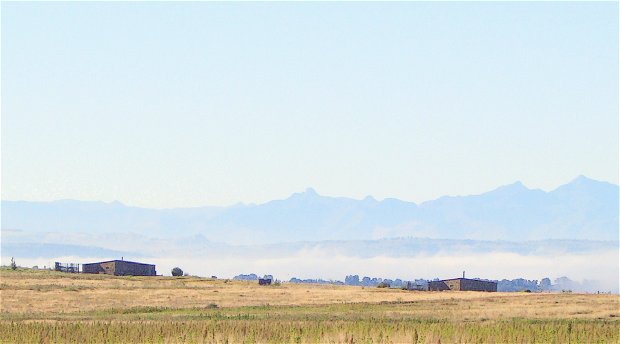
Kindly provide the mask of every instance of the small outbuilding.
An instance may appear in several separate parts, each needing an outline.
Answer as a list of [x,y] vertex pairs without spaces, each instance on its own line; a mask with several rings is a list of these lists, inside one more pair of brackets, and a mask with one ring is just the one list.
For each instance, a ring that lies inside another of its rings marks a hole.
[[155,265],[121,260],[113,260],[94,263],[82,264],[82,273],[99,274],[106,274],[118,276],[155,276],[156,274]]
[[258,281],[259,285],[271,285],[272,281],[272,279],[268,278],[259,278]]

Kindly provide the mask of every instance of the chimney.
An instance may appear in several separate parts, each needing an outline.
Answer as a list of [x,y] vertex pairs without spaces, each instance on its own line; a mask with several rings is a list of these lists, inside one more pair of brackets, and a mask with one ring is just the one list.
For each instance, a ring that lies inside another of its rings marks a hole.
[[463,271],[463,280],[465,277],[465,271]]

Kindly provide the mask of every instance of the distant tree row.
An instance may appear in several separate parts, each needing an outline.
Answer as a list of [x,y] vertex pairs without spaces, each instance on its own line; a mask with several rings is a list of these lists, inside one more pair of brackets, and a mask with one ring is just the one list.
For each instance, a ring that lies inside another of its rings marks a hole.
[[503,292],[532,291],[530,292],[556,291],[583,291],[587,290],[592,291],[601,288],[593,282],[585,281],[581,283],[572,280],[566,277],[560,277],[555,279],[553,283],[551,282],[550,278],[544,278],[538,282],[538,280],[528,280],[520,278],[511,280],[504,279],[498,282],[498,291]]
[[302,283],[323,284],[343,285],[345,284],[341,281],[328,280],[318,279],[301,279],[294,277],[289,280],[290,283]]
[[[253,273],[249,274],[241,274],[234,277],[233,276],[233,280],[238,280],[255,281],[259,279],[259,276]],[[274,279],[273,275],[265,275],[261,278],[264,279],[269,279],[273,281]]]
[[[560,277],[551,282],[550,278],[544,278],[540,280],[529,280],[521,278],[510,280],[505,279],[498,281],[498,292],[515,292],[528,291],[532,292],[555,291],[588,291],[603,290],[595,282],[589,281],[585,281],[581,283],[573,281],[566,277]],[[410,281],[399,279],[386,279],[365,276],[361,278],[359,275],[346,275],[344,282],[337,280],[311,279],[302,279],[294,277],[289,280],[290,283],[306,283],[323,284],[346,285],[372,287],[382,286],[380,287],[403,288],[408,287],[408,284],[423,287],[427,285],[428,281],[424,279],[417,279]],[[249,274],[240,274],[234,277],[233,280],[257,281],[260,277],[253,273]],[[172,276],[184,276],[184,271],[178,267],[175,267],[172,271]],[[275,281],[272,275],[264,275],[263,279],[268,279]],[[12,260],[11,267],[15,267],[14,259]]]
[[385,279],[373,277],[373,278],[365,276],[361,278],[357,275],[349,275],[345,277],[344,285],[362,286],[375,287],[380,285],[384,286],[388,285],[393,288],[399,288],[406,287],[410,281],[411,283],[418,285],[426,285],[427,281],[423,279],[418,279],[411,281],[404,280],[400,279]]

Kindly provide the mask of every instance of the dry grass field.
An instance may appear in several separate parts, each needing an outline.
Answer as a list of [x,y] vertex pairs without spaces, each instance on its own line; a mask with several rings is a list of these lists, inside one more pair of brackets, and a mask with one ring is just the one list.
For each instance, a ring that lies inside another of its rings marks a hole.
[[1,269],[0,274],[0,343],[118,343],[177,343],[245,342],[382,343],[443,343],[452,342],[491,343],[535,342],[578,343],[593,342],[620,343],[620,299],[618,295],[460,292],[413,292],[394,289],[296,284],[260,287],[256,283],[187,277],[123,277],[69,274],[46,271]]

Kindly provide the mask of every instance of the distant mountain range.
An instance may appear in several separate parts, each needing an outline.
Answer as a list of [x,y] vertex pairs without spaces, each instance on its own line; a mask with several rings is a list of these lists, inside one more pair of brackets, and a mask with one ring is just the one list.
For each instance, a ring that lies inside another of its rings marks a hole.
[[49,237],[37,238],[24,242],[16,242],[9,240],[2,242],[2,255],[24,258],[42,258],[68,256],[87,257],[132,257],[132,259],[144,257],[169,257],[190,256],[198,259],[218,257],[220,258],[241,257],[252,259],[275,259],[294,256],[300,252],[309,252],[321,255],[369,258],[380,256],[393,258],[423,256],[425,257],[450,254],[464,256],[493,252],[498,252],[551,257],[564,254],[586,254],[594,252],[608,252],[618,249],[618,241],[566,240],[546,240],[517,242],[411,238],[396,238],[372,240],[328,241],[303,242],[255,245],[231,245],[209,242],[199,237],[190,237],[167,243],[163,241],[158,245],[156,239],[130,237],[120,234],[119,241],[127,241],[127,245],[117,245],[114,241],[100,242],[96,240],[86,240],[83,245],[56,243],[61,241]]
[[518,241],[552,239],[595,240],[618,240],[619,218],[619,185],[597,181],[581,176],[571,182],[549,192],[536,189],[529,189],[519,182],[478,195],[453,197],[447,196],[420,204],[394,199],[378,201],[371,197],[360,200],[341,197],[329,197],[318,195],[312,188],[283,200],[276,200],[258,205],[239,205],[227,207],[209,207],[166,209],[160,210],[126,206],[118,202],[107,203],[67,200],[48,202],[2,201],[2,230],[35,233],[51,232],[96,235],[108,233],[134,233],[160,238],[199,235],[209,241],[233,244],[265,244],[307,241],[338,240],[367,240],[400,237],[420,237],[465,240],[497,240]]

